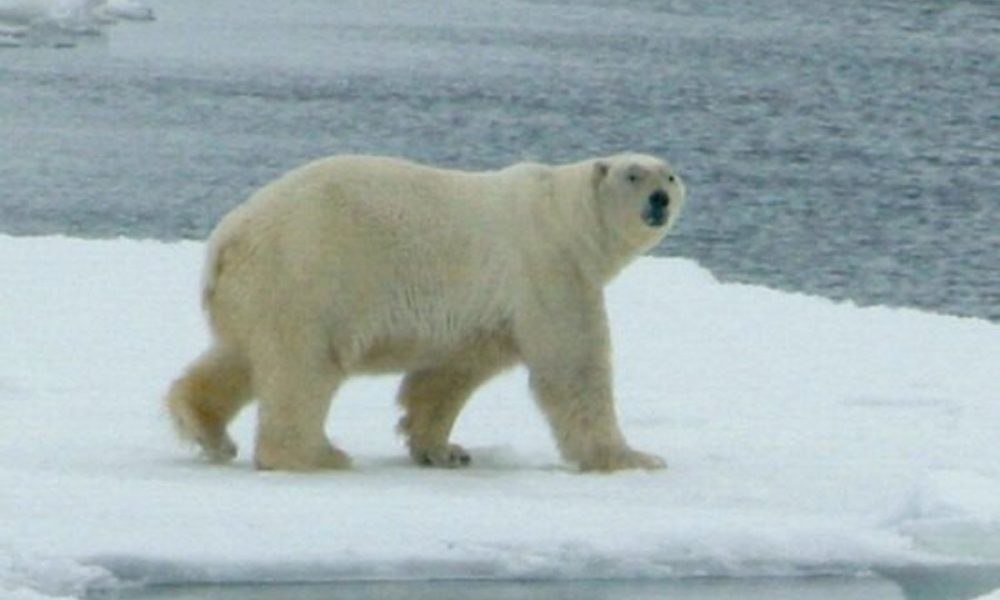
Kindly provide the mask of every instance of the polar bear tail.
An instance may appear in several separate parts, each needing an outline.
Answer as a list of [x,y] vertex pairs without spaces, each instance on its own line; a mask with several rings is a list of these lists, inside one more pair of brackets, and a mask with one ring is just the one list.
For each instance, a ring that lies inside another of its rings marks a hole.
[[222,254],[220,245],[217,241],[213,240],[208,243],[206,260],[204,270],[202,276],[202,295],[201,299],[203,309],[207,311],[211,304],[222,268],[221,260]]

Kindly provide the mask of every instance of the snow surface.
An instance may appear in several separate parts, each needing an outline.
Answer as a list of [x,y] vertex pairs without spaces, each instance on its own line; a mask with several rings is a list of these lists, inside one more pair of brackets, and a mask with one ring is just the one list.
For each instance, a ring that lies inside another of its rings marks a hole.
[[233,426],[243,452],[232,466],[206,465],[173,438],[159,400],[169,382],[203,348],[207,338],[197,301],[202,251],[201,244],[0,237],[0,598],[79,597],[91,590],[129,583],[264,582],[454,578],[535,579],[844,574],[1000,566],[1000,327],[984,321],[895,309],[859,307],[752,286],[721,284],[693,261],[643,258],[609,287],[618,404],[624,429],[635,446],[667,457],[668,471],[579,475],[561,463],[518,369],[481,389],[458,424],[455,438],[472,452],[474,466],[454,472],[411,466],[393,429],[399,413],[393,402],[397,377],[354,379],[337,397],[327,430],[356,459],[357,469],[347,473],[291,474],[254,472],[249,457],[255,414],[249,409]]

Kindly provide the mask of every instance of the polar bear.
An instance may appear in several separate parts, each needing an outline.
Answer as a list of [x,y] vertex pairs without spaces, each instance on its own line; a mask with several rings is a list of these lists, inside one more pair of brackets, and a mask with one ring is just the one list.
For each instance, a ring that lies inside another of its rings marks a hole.
[[558,166],[524,163],[488,173],[447,170],[387,157],[336,156],[309,163],[270,183],[224,217],[210,237],[202,300],[213,334],[213,345],[170,387],[166,404],[182,436],[197,442],[210,460],[227,461],[237,454],[226,425],[254,397],[259,401],[254,461],[258,469],[304,470],[349,468],[350,457],[330,443],[324,430],[331,397],[348,376],[365,373],[405,372],[397,398],[405,413],[397,426],[417,464],[454,468],[470,463],[469,453],[448,440],[455,420],[472,392],[490,377],[518,363],[528,367],[532,391],[551,428],[562,457],[582,470],[655,469],[666,465],[660,458],[630,448],[618,425],[613,397],[609,331],[602,287],[631,260],[659,242],[676,220],[686,195],[681,178],[663,160],[640,154],[624,154]]

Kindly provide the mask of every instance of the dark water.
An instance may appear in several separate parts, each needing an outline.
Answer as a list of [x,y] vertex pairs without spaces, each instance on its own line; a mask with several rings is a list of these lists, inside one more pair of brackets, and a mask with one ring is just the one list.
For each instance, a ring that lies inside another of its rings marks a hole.
[[871,303],[902,305],[1000,320],[1000,5],[997,1],[854,0],[573,1],[426,2],[174,0],[154,4],[160,19],[152,24],[119,25],[104,38],[85,40],[75,48],[0,48],[0,232],[201,239],[223,213],[268,179],[312,157],[341,152],[396,154],[443,165],[471,168],[497,167],[526,158],[555,162],[630,149],[668,156],[687,177],[692,201],[677,233],[658,252],[695,258],[721,277]]
[[88,600],[468,600],[648,600],[667,598],[671,600],[972,600],[996,590],[999,581],[995,566],[988,569],[894,573],[891,579],[872,575],[852,577],[848,576],[727,578],[696,577],[667,580],[515,581],[446,581],[352,582],[281,585],[269,584],[156,586],[88,596]]
[[556,600],[648,600],[664,598],[679,600],[972,600],[1000,590],[1000,566],[994,561],[975,563],[912,567],[902,566],[880,568],[877,573],[788,577],[687,577],[664,579],[526,580],[349,581],[293,584],[289,583],[203,584],[133,586],[85,595],[87,600],[457,600],[533,600],[541,598]]
[[[658,600],[666,598],[677,600],[903,600],[905,596],[891,582],[872,578],[836,578],[772,579],[763,578],[758,580],[697,579],[672,581],[588,581],[566,582],[402,582],[322,584],[290,586],[200,586],[185,588],[167,587],[137,591],[136,596],[122,595],[118,600],[462,600]],[[967,600],[972,596],[956,597],[937,596],[934,600]]]

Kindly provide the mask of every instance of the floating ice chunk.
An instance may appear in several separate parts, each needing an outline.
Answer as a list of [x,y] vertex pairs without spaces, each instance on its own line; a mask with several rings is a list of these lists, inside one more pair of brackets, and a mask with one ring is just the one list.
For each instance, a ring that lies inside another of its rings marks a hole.
[[21,46],[29,28],[25,26],[5,25],[0,21],[0,47],[14,47]]
[[73,42],[66,37],[100,35],[105,27],[120,20],[139,21],[150,21],[156,19],[152,9],[134,0],[0,0],[0,46],[41,45],[72,46]]
[[[174,446],[153,400],[205,338],[197,297],[203,244],[0,237],[0,263],[20,266],[3,271],[0,352],[0,599],[15,593],[80,596],[102,584],[73,566],[95,565],[124,583],[181,584],[491,577],[501,579],[839,575],[876,571],[914,592],[946,585],[964,600],[1000,589],[1000,482],[995,365],[987,359],[1000,354],[1000,328],[988,322],[886,309],[863,309],[771,290],[716,282],[698,265],[678,259],[641,259],[609,288],[623,420],[638,442],[674,458],[667,473],[625,473],[604,477],[575,474],[561,464],[547,429],[529,402],[527,375],[522,369],[486,385],[459,424],[458,441],[469,443],[474,465],[461,473],[416,469],[390,431],[398,412],[391,402],[399,378],[360,378],[348,385],[329,432],[356,455],[358,470],[333,476],[255,473],[247,457],[224,469],[197,464]],[[254,410],[234,423],[234,439],[252,445]],[[129,515],[128,527],[108,527],[108,515]],[[55,551],[67,562],[32,558]],[[890,520],[877,519],[887,507],[898,507]]]
[[9,25],[27,25],[39,19],[46,18],[49,14],[46,8],[46,2],[41,2],[37,0],[0,0],[0,22]]
[[79,23],[91,21],[93,17],[93,11],[102,0],[0,0],[0,22],[15,25],[33,25],[45,22],[66,23]]
[[150,21],[155,20],[155,15],[151,7],[142,4],[133,0],[108,0],[95,8],[95,14],[101,15],[113,19],[136,21]]

